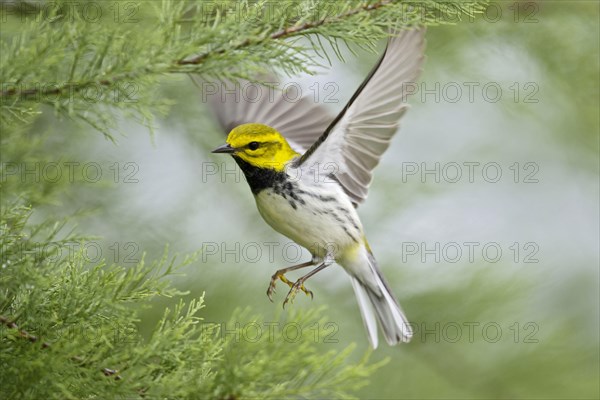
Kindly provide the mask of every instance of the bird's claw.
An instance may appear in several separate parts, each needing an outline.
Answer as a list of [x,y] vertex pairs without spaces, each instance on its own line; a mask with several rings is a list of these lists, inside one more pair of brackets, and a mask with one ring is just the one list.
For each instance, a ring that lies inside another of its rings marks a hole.
[[304,281],[301,279],[291,285],[291,287],[283,303],[283,308],[286,308],[285,307],[288,302],[292,302],[293,304],[293,301],[298,291],[303,291],[306,295],[311,297],[311,301],[314,297],[313,292],[307,289],[304,285]]
[[272,297],[275,292],[276,294],[276,284],[277,280],[280,280],[285,283],[291,288],[294,284],[286,278],[284,274],[277,272],[276,273],[272,275],[269,286],[267,291],[267,295],[270,301],[273,302],[273,301]]
[[276,293],[275,287],[275,283],[273,282],[272,281],[268,288],[267,293],[267,295],[270,301],[273,302],[273,294]]
[[312,291],[305,288],[304,284],[302,284],[300,289],[308,296],[310,296],[312,301],[314,299],[314,295]]
[[314,298],[313,292],[307,289],[304,285],[304,281],[301,279],[295,282],[293,282],[286,278],[284,274],[277,272],[272,275],[269,286],[267,290],[267,295],[270,301],[273,302],[273,294],[276,293],[276,284],[278,280],[280,280],[288,285],[290,289],[283,304],[284,309],[286,304],[286,303],[293,300],[298,291],[302,291],[303,292],[312,299]]

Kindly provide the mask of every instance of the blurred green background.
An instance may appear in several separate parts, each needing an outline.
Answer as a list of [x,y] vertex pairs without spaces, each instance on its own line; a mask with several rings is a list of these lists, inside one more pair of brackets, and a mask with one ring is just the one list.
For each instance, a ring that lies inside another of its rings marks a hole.
[[[368,201],[358,209],[374,252],[417,333],[411,343],[391,348],[383,344],[372,354],[375,360],[390,358],[358,396],[368,398],[599,398],[599,201],[598,158],[599,58],[598,3],[594,1],[493,2],[484,18],[429,29],[426,66],[417,92],[409,98],[412,106],[376,173]],[[98,242],[107,261],[133,265],[145,253],[158,258],[166,242],[174,252],[205,251],[175,284],[195,297],[206,291],[206,321],[226,322],[235,309],[248,306],[268,320],[278,321],[285,292],[282,286],[273,304],[264,295],[272,272],[299,260],[288,240],[272,231],[260,218],[246,183],[231,159],[208,152],[225,140],[203,104],[199,90],[185,77],[166,77],[160,94],[175,101],[168,116],[159,120],[153,139],[145,129],[123,118],[116,146],[93,132],[44,113],[31,129],[44,135],[48,150],[56,153],[56,160],[99,164],[103,183],[90,182],[65,193],[63,205],[44,204],[42,213],[66,215],[86,211],[78,220],[80,232],[103,236]],[[352,341],[358,343],[357,359],[369,347],[349,280],[338,266],[318,274],[306,284],[315,294],[314,301],[299,295],[291,308],[306,309],[326,305],[331,325],[316,328],[332,330],[332,343],[323,343],[324,348],[342,348]],[[336,62],[317,76],[288,78],[301,86],[304,94],[313,96],[316,81],[321,91],[318,99],[334,112],[342,107],[375,61],[376,55],[362,53],[358,60],[348,53],[347,63]],[[152,327],[168,300],[146,313],[141,329]]]

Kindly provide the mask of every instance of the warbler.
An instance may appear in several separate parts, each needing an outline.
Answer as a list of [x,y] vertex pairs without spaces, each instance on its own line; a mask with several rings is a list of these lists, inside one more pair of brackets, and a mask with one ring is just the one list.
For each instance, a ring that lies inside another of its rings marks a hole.
[[[213,102],[217,118],[228,135],[225,143],[212,152],[230,154],[243,172],[254,196],[259,213],[271,227],[311,252],[312,260],[279,270],[272,275],[267,294],[271,301],[278,279],[290,286],[284,305],[300,291],[313,295],[305,286],[306,280],[334,263],[340,265],[350,277],[370,343],[374,349],[378,346],[377,320],[389,345],[410,341],[413,334],[411,327],[383,275],[368,243],[356,208],[366,199],[374,168],[398,129],[400,119],[407,109],[406,101],[421,70],[424,58],[425,28],[413,28],[390,36],[383,54],[337,117],[331,117],[326,109],[304,97],[299,101],[273,101],[272,96],[266,96],[258,86],[246,87],[245,102],[236,94],[235,101]],[[293,282],[284,275],[288,272],[314,266],[310,272]]]

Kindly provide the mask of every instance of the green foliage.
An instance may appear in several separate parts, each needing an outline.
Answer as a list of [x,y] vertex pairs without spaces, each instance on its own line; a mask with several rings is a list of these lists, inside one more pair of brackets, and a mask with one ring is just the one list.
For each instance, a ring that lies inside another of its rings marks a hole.
[[[69,249],[65,244],[76,239],[70,236],[57,241],[57,229],[27,225],[29,209],[22,207],[4,209],[1,220],[2,272],[0,276],[0,334],[1,393],[3,398],[79,398],[99,396],[194,398],[255,398],[293,396],[346,398],[349,392],[365,384],[367,376],[381,364],[368,365],[366,358],[356,365],[344,365],[351,351],[351,347],[340,353],[320,351],[316,343],[323,341],[324,332],[303,331],[303,337],[293,337],[294,344],[284,340],[276,340],[270,335],[253,336],[248,340],[242,315],[233,315],[224,332],[218,325],[202,322],[203,297],[186,302],[181,298],[174,308],[167,308],[148,339],[138,333],[139,311],[157,296],[180,297],[184,294],[171,286],[168,279],[183,266],[192,262],[195,258],[187,258],[178,263],[166,256],[150,265],[141,262],[134,268],[128,269],[115,265],[87,265],[83,253],[70,254],[66,259],[59,256]],[[319,312],[290,315],[290,321],[302,327],[319,320]],[[249,319],[254,324],[263,324],[259,316]]]
[[[401,25],[432,24],[455,19],[457,15],[472,15],[482,10],[482,1],[451,1],[423,0],[419,2],[387,1],[349,1],[339,2],[307,0],[267,1],[225,1],[193,2],[179,0],[165,1],[94,3],[98,10],[92,15],[89,7],[74,7],[72,2],[55,2],[53,6],[41,8],[38,15],[32,12],[19,15],[17,9],[7,13],[11,18],[1,43],[0,80],[3,84],[0,118],[5,125],[28,121],[39,112],[39,104],[48,105],[61,115],[88,123],[109,137],[116,125],[118,113],[108,111],[116,109],[150,127],[154,113],[165,111],[170,102],[157,96],[155,90],[159,78],[166,74],[194,73],[206,79],[223,78],[254,78],[256,72],[276,68],[290,74],[306,71],[319,64],[317,58],[305,57],[311,49],[326,58],[331,50],[341,58],[340,43],[357,45],[369,49],[401,20]],[[35,68],[29,67],[34,59]]]

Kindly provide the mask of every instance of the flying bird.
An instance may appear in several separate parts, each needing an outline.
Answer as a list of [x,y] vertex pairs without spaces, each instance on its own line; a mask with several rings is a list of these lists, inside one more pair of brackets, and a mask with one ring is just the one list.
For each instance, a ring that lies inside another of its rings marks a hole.
[[[278,270],[272,276],[267,292],[271,300],[279,279],[290,287],[283,306],[301,291],[312,297],[313,293],[304,286],[307,279],[333,264],[341,266],[350,277],[370,343],[374,349],[378,344],[377,320],[389,345],[410,341],[413,334],[411,327],[381,271],[366,238],[356,207],[366,200],[373,171],[399,127],[399,121],[408,108],[407,97],[412,92],[408,89],[418,79],[424,60],[425,28],[415,28],[392,34],[381,57],[338,115],[334,117],[321,105],[304,98],[299,101],[272,101],[271,96],[247,96],[253,101],[243,101],[237,96],[228,96],[236,101],[223,101],[215,95],[210,102],[218,120],[227,135],[226,143],[216,148],[213,153],[230,154],[243,172],[254,196],[259,213],[272,228],[310,251],[312,258],[307,262]],[[288,272],[311,267],[310,272],[293,282],[285,276]],[[260,91],[257,86],[249,90]]]

